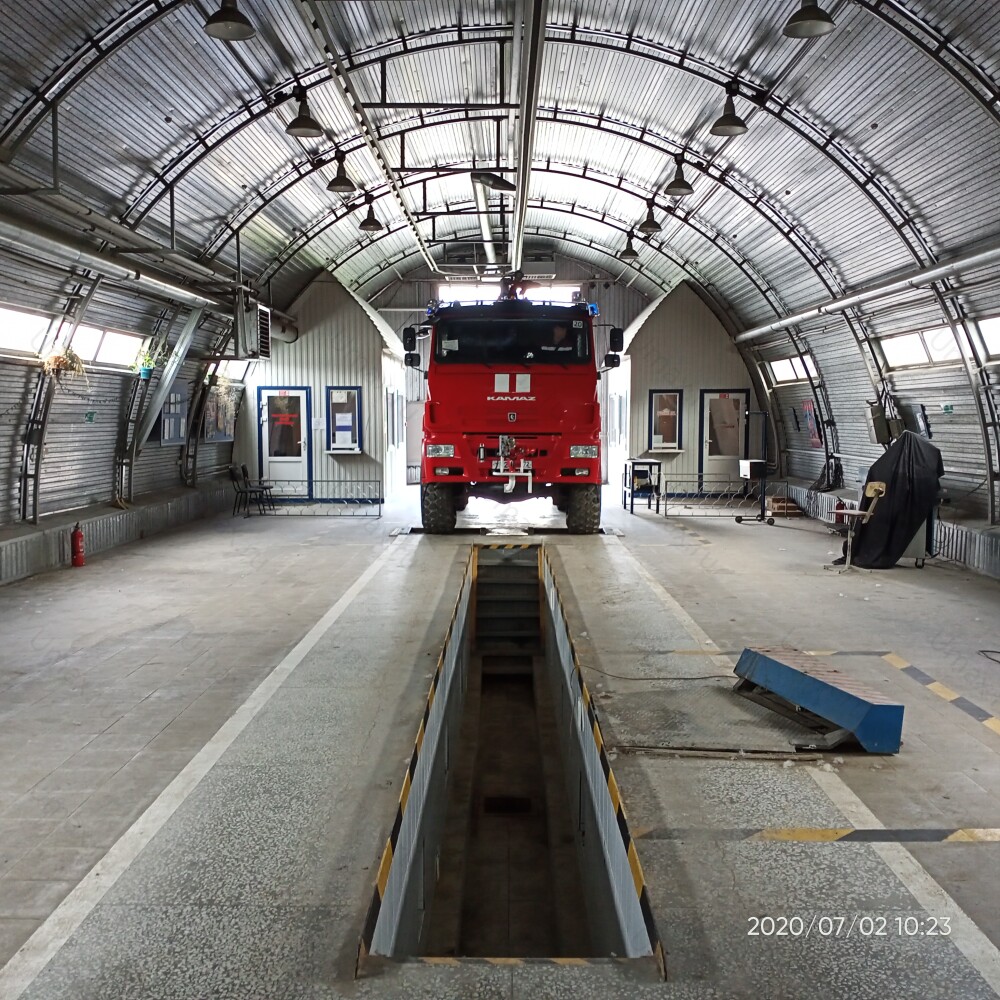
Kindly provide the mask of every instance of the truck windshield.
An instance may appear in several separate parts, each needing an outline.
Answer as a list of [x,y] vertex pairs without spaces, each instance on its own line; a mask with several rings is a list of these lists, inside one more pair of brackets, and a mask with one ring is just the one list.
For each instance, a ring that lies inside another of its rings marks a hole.
[[560,320],[535,318],[520,319],[477,318],[465,320],[454,320],[438,323],[435,332],[435,356],[438,363],[472,364],[585,364],[590,358],[589,334],[585,320],[571,318]]

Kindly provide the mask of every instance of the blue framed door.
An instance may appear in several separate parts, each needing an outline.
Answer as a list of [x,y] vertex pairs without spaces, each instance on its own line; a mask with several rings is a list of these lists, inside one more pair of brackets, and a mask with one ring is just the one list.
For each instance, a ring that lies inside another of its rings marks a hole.
[[312,498],[311,419],[311,389],[306,386],[268,387],[262,386],[257,389],[258,439],[258,458],[261,478],[274,483],[276,495]]

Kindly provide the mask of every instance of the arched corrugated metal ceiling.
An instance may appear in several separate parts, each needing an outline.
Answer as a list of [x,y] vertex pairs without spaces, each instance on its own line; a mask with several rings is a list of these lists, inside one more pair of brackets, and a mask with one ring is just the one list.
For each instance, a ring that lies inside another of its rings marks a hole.
[[[529,242],[543,232],[570,256],[580,244],[616,253],[652,198],[663,228],[639,247],[643,289],[669,287],[685,274],[714,289],[746,326],[915,265],[927,264],[995,235],[1000,186],[993,182],[1000,164],[995,45],[999,18],[976,3],[839,2],[829,5],[838,27],[831,35],[805,43],[780,34],[794,3],[771,0],[606,3],[546,3],[525,226]],[[6,162],[43,184],[51,177],[53,109],[58,109],[59,182],[62,193],[164,242],[173,212],[176,244],[193,255],[236,265],[235,233],[249,279],[269,280],[277,303],[284,306],[320,266],[370,294],[394,275],[383,263],[420,264],[419,245],[437,261],[452,255],[451,240],[481,235],[467,168],[512,168],[518,148],[522,21],[537,3],[246,1],[241,6],[259,33],[246,43],[217,42],[201,30],[214,5],[153,0],[113,7],[95,0],[38,5],[12,0],[4,42],[0,137]],[[391,231],[380,239],[358,238],[361,198],[327,193],[336,148],[344,150],[349,175],[375,198],[375,210]],[[320,140],[285,136],[295,84],[307,86],[311,111],[327,130]],[[736,86],[736,108],[750,126],[746,135],[723,139],[709,134],[728,84]],[[661,193],[681,153],[695,195],[676,200]],[[514,198],[491,194],[491,231],[503,236]]]
[[[239,278],[281,309],[323,268],[367,298],[414,270],[452,275],[513,266],[547,251],[618,272],[648,297],[689,279],[736,333],[750,329],[754,345],[738,340],[749,362],[819,345],[827,371],[813,392],[830,432],[823,449],[865,453],[856,407],[867,392],[886,398],[891,390],[871,339],[918,324],[949,327],[961,345],[966,389],[972,391],[994,518],[1000,445],[995,386],[965,320],[968,315],[1000,314],[1000,283],[977,271],[961,282],[949,273],[891,313],[858,300],[818,326],[810,307],[1000,242],[1000,12],[971,0],[825,0],[836,29],[810,41],[781,33],[798,0],[501,0],[238,0],[257,33],[247,41],[221,42],[202,30],[220,0],[7,0],[0,74],[0,234],[13,253],[65,239],[77,272],[103,260],[111,280],[131,260],[149,295],[193,294],[225,304]],[[301,89],[324,132],[315,139],[286,135]],[[748,127],[744,135],[712,135],[728,91]],[[517,182],[513,195],[472,185],[471,169],[492,171]],[[358,189],[347,195],[328,191],[339,157]],[[695,190],[685,198],[667,195],[678,162]],[[358,229],[369,207],[385,227],[373,234]],[[617,259],[631,231],[638,254],[632,262]],[[651,207],[660,229],[643,235],[637,228]],[[772,320],[799,313],[803,321],[771,333]]]

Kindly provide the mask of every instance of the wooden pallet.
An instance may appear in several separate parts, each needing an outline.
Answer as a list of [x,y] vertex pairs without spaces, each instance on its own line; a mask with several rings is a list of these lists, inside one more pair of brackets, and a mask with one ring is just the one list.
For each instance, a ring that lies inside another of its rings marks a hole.
[[780,517],[784,518],[793,517],[804,517],[804,512],[791,499],[781,496],[769,497],[767,501],[767,515],[771,517]]

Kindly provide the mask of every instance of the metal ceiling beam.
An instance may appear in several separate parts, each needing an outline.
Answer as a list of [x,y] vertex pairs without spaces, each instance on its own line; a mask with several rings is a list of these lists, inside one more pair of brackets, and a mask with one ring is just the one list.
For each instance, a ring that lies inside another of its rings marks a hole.
[[390,165],[390,159],[382,146],[377,127],[371,121],[363,105],[363,101],[351,81],[348,71],[337,54],[337,44],[330,31],[324,14],[316,0],[305,0],[308,17],[304,7],[296,5],[306,24],[307,29],[318,33],[321,51],[330,70],[332,80],[349,110],[355,119],[371,154],[387,182],[426,262],[433,271],[437,267],[424,240],[417,221],[403,197],[401,185]]
[[755,327],[741,333],[735,338],[737,343],[743,343],[815,318],[843,311],[873,300],[927,285],[972,270],[990,265],[1000,260],[1000,245],[946,262],[911,272],[905,275],[865,287],[849,294],[796,312],[771,323]]
[[60,193],[46,188],[33,178],[7,165],[0,164],[0,183],[9,184],[40,203],[56,217],[84,230],[93,231],[96,237],[112,245],[118,250],[152,255],[150,260],[172,270],[183,272],[195,280],[224,284],[232,284],[236,273],[223,265],[212,265],[196,261],[184,254],[143,235]]
[[542,57],[544,46],[548,0],[524,0],[524,16],[519,78],[519,130],[517,148],[516,190],[512,209],[510,233],[511,241],[510,263],[513,270],[519,270],[522,262],[525,217],[527,208],[538,99],[540,89]]
[[208,307],[230,313],[233,305],[229,300],[203,295],[190,288],[176,284],[133,264],[126,267],[80,241],[40,226],[27,220],[9,221],[0,220],[0,243],[21,251],[33,252],[52,257],[65,264],[79,266],[114,281],[132,285],[156,298],[163,298],[198,307]]

